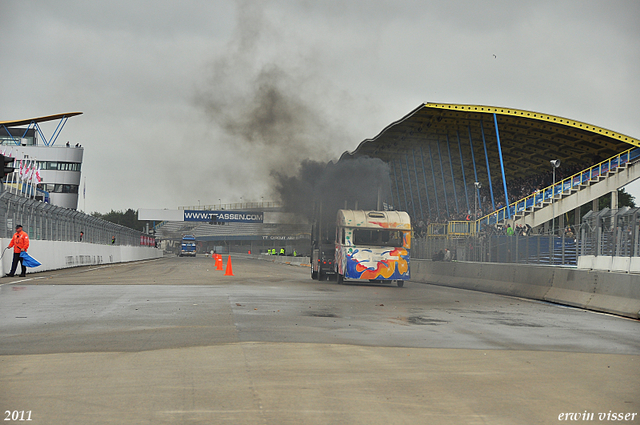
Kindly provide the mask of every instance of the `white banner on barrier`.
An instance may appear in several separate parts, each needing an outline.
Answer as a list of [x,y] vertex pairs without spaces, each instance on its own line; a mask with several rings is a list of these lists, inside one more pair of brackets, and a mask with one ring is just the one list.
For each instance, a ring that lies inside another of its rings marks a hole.
[[184,210],[153,209],[138,209],[138,220],[161,221],[184,221]]

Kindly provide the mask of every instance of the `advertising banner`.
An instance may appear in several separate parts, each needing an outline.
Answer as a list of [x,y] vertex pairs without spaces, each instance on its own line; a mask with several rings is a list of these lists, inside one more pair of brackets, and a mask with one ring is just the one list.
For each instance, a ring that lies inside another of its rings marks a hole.
[[214,211],[192,210],[184,210],[184,221],[195,222],[216,222],[220,223],[224,222],[229,223],[233,222],[240,223],[263,223],[264,216],[263,212],[231,211]]

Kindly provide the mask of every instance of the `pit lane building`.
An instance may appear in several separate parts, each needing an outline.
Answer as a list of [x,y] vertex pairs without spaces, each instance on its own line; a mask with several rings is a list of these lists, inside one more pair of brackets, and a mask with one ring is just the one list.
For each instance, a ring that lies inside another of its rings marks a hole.
[[[68,143],[54,146],[68,118],[82,114],[82,112],[71,112],[34,118],[6,121],[0,121],[0,149],[6,155],[15,158],[14,169],[19,169],[20,163],[38,168],[42,180],[37,184],[38,194],[36,198],[64,208],[77,210],[84,149],[79,145]],[[39,124],[50,121],[59,121],[55,131],[47,139]],[[12,182],[18,182],[17,176],[8,176],[6,186],[21,186]],[[25,190],[23,185],[20,190]]]

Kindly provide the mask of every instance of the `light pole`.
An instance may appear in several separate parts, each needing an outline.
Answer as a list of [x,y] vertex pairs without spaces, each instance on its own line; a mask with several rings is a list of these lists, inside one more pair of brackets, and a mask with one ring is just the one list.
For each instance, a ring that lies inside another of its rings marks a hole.
[[474,250],[474,261],[477,261],[479,258],[478,250],[479,246],[477,235],[478,231],[478,219],[477,214],[479,194],[479,190],[482,186],[480,182],[476,181],[474,184],[476,191],[474,198],[475,202],[474,203],[475,207],[474,218],[474,233],[475,237],[474,242],[475,247]]
[[553,177],[553,181],[551,193],[552,213],[552,236],[555,235],[555,216],[554,218],[555,212],[554,204],[555,188],[555,176],[556,170],[560,165],[560,160],[550,160],[551,165],[552,163]]
[[477,233],[477,218],[478,220],[477,214],[478,204],[479,190],[482,186],[480,182],[477,181],[473,183],[476,189],[476,196],[474,197],[475,201],[474,223],[475,232],[473,233]]

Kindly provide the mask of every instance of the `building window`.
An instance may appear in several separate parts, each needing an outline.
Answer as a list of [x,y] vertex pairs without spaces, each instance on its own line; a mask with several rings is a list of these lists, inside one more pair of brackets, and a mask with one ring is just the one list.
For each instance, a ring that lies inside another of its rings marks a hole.
[[41,170],[50,171],[72,171],[81,172],[81,163],[64,162],[56,161],[37,161],[37,165]]
[[41,183],[37,185],[37,188],[46,191],[50,193],[71,193],[76,194],[78,193],[79,185],[67,184],[53,184]]

